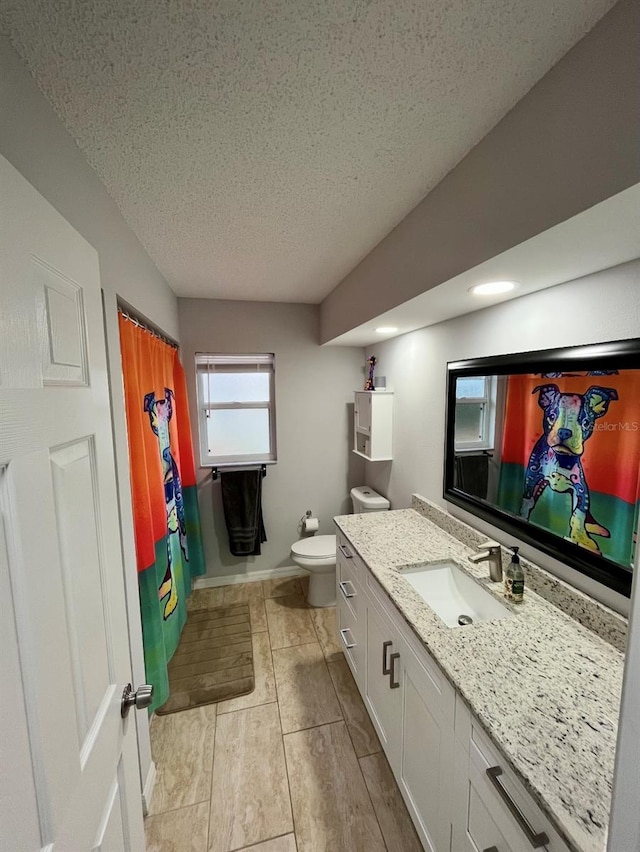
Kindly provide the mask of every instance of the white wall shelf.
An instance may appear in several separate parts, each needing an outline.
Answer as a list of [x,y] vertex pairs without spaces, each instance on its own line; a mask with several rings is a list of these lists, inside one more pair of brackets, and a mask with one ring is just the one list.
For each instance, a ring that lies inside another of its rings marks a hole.
[[354,420],[354,443],[353,452],[357,455],[370,461],[390,461],[393,457],[392,434],[393,406],[393,391],[355,391]]

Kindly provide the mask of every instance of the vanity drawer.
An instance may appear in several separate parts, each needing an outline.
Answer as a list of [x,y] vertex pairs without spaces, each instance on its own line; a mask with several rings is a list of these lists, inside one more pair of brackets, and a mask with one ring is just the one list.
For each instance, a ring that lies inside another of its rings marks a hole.
[[338,532],[336,536],[336,557],[337,565],[344,565],[349,567],[358,582],[362,582],[365,570],[361,559],[346,537],[342,533]]
[[530,852],[533,848],[550,852],[569,852],[568,848],[507,763],[505,759],[478,724],[473,720],[471,728],[471,739],[469,749],[469,762],[470,776],[474,782],[474,788],[490,814],[493,821],[506,840],[507,848],[516,852]]
[[338,636],[344,653],[357,685],[362,692],[364,688],[365,645],[364,626],[364,619],[358,620],[345,599],[339,598],[336,610]]
[[342,604],[346,604],[356,619],[358,618],[361,611],[362,601],[361,585],[358,579],[358,573],[357,566],[352,560],[343,558],[338,558],[336,564],[337,568],[336,575],[337,588],[336,591],[337,600]]

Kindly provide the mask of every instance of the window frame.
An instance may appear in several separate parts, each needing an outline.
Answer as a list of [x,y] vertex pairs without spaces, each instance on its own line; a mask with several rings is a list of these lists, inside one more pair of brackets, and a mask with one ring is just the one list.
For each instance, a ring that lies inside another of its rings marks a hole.
[[[275,353],[247,354],[211,353],[197,352],[195,358],[196,380],[196,393],[198,412],[198,439],[200,454],[200,466],[214,468],[252,466],[260,464],[275,464],[277,460],[275,395]],[[269,448],[268,453],[243,453],[221,456],[212,454],[208,445],[208,412],[215,410],[257,410],[268,410]],[[205,401],[203,382],[207,377],[215,374],[246,373],[252,372],[252,367],[257,372],[266,372],[269,376],[269,401],[246,402],[228,401],[214,403]]]
[[456,398],[455,403],[456,410],[460,405],[483,405],[481,434],[476,441],[456,441],[454,436],[454,442],[455,452],[462,453],[469,453],[481,451],[493,451],[495,443],[495,431],[497,384],[495,376],[470,376],[464,378],[484,379],[485,391],[483,396]]

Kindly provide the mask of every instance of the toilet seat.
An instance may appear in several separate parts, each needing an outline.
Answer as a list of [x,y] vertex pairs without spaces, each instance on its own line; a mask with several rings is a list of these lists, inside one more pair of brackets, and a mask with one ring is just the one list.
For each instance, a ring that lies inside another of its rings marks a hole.
[[336,535],[320,535],[302,539],[294,543],[291,547],[292,554],[303,557],[307,560],[325,560],[329,558],[335,558],[336,550]]

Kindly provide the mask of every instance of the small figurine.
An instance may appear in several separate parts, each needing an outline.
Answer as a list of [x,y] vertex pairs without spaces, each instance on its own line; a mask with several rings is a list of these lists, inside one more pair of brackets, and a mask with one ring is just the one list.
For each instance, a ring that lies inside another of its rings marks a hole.
[[367,391],[373,391],[375,390],[373,377],[375,365],[377,361],[376,357],[372,355],[367,359],[367,363],[369,366],[369,374],[368,378],[365,383],[364,390]]

